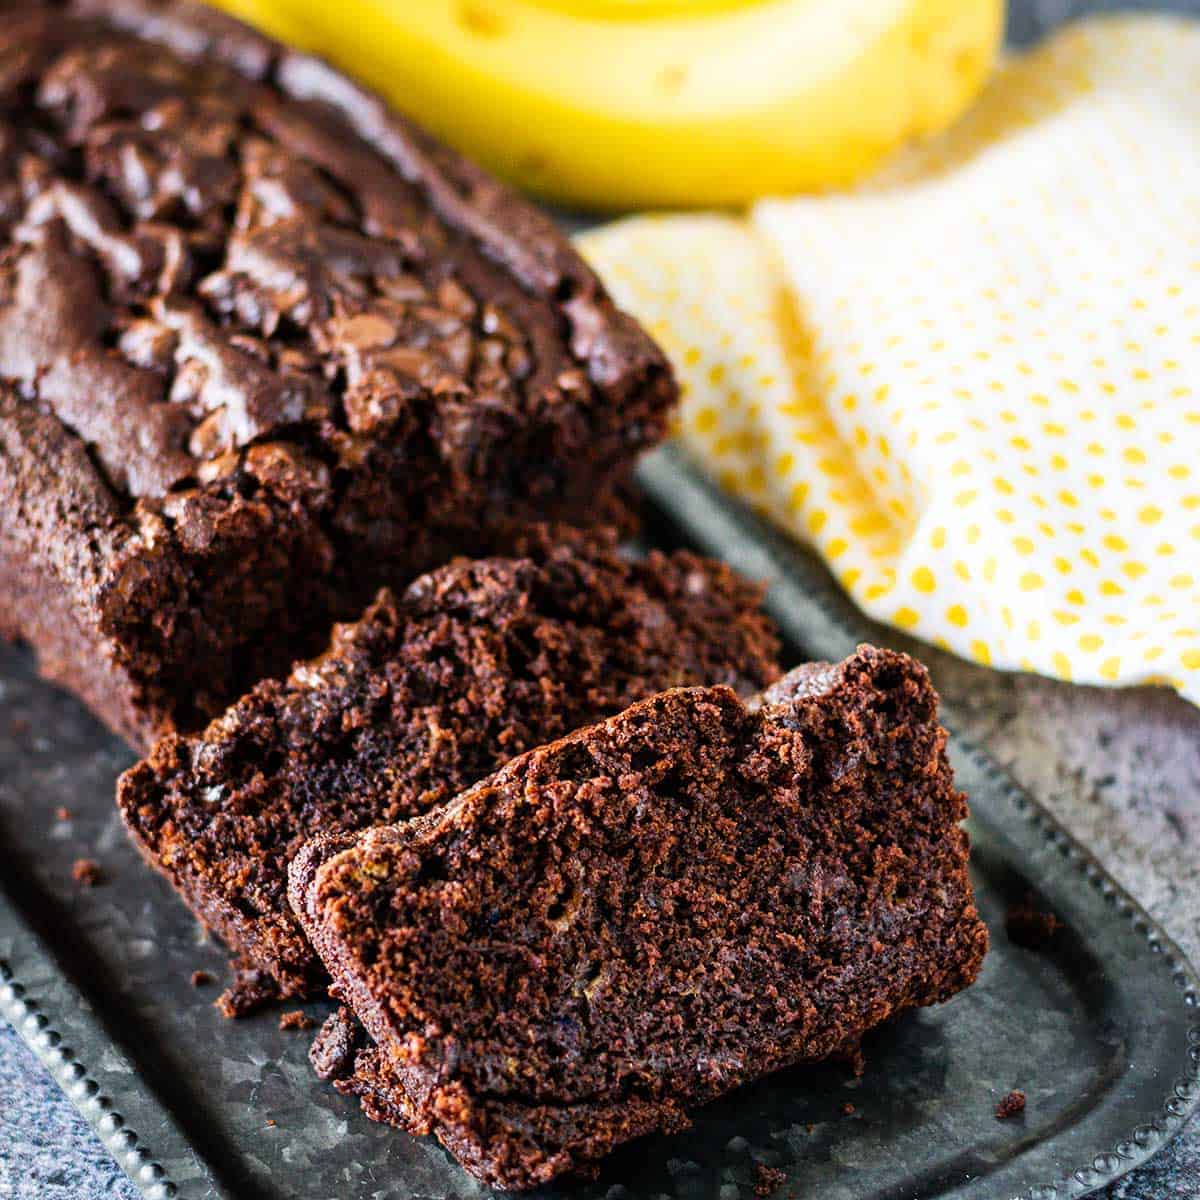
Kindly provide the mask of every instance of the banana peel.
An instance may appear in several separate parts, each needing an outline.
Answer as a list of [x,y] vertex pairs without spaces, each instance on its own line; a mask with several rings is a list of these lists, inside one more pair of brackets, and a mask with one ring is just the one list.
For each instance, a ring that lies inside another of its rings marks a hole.
[[953,121],[982,87],[1002,38],[1005,0],[576,0],[216,0],[219,5],[285,41],[328,57],[449,143],[517,185],[561,204],[593,209],[739,206],[764,195],[823,190],[851,185],[906,140],[935,133]]

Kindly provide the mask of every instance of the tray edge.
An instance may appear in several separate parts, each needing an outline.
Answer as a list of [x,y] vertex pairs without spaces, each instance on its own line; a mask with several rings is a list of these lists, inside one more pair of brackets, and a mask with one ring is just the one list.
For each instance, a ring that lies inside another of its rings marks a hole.
[[[70,974],[63,969],[5,888],[0,885],[0,933],[11,939],[17,957],[43,961],[59,982],[67,1004],[46,1005],[23,980],[10,958],[0,957],[0,1015],[28,1047],[145,1200],[226,1200],[227,1194],[213,1179],[213,1167],[195,1150],[169,1107],[134,1070],[129,1072],[142,1106],[159,1126],[156,1138],[143,1137],[126,1119],[117,1088],[103,1089],[94,1070],[75,1053],[64,1027],[123,1054]],[[174,1176],[163,1160],[193,1166],[196,1172],[189,1180]]]

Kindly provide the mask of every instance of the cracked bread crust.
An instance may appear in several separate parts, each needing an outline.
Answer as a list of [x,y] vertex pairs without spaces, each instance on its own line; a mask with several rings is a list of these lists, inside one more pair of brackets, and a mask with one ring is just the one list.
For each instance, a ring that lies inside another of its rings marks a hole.
[[[111,725],[141,747],[166,728],[198,726],[256,680],[317,649],[332,619],[353,616],[381,584],[399,585],[455,552],[486,553],[490,523],[534,516],[582,516],[626,473],[638,451],[660,440],[675,390],[662,354],[612,302],[548,219],[321,62],[290,52],[225,16],[185,0],[7,0],[0,25],[0,369],[6,449],[19,456],[27,409],[59,429],[45,436],[73,446],[65,486],[108,513],[112,538],[78,543],[87,551],[66,575],[15,517],[21,497],[4,491],[0,583],[21,571],[21,597],[34,591],[62,613],[58,638],[23,615],[29,605],[0,591],[0,628],[33,641],[50,665],[74,658],[77,643],[93,653],[55,676],[78,689]],[[36,542],[26,565],[16,546]]]
[[760,592],[723,565],[682,552],[632,562],[621,555],[612,536],[536,526],[516,541],[514,557],[455,562],[417,579],[401,597],[383,591],[357,623],[340,626],[322,657],[297,666],[286,681],[264,681],[198,736],[169,736],[118,782],[118,803],[126,824],[147,860],[171,880],[197,915],[240,955],[240,982],[223,1002],[229,1013],[245,1012],[272,995],[301,996],[321,991],[326,977],[286,902],[286,862],[305,840],[322,830],[353,830],[418,814],[450,798],[512,757],[662,689],[688,683],[727,683],[747,695],[777,677],[775,635],[757,608]]
[[405,824],[316,839],[295,856],[290,872],[290,901],[335,983],[373,1040],[340,1087],[363,1098],[368,1115],[436,1133],[467,1169],[495,1187],[526,1188],[589,1165],[618,1143],[653,1129],[677,1128],[684,1110],[783,1065],[854,1055],[863,1033],[907,1008],[946,1000],[975,979],[988,943],[968,879],[964,797],[955,789],[927,671],[905,655],[864,646],[842,663],[801,668],[749,706],[726,688],[681,689],[643,700],[613,718],[521,756],[447,805]]

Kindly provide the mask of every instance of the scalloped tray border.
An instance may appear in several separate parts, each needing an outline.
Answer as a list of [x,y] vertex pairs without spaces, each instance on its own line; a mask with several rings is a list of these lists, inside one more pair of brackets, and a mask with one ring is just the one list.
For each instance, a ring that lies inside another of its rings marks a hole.
[[[172,1200],[179,1195],[179,1187],[117,1110],[116,1102],[103,1091],[37,1001],[29,996],[6,961],[0,958],[0,1012],[44,1066],[78,1111],[82,1114],[111,1155],[148,1200]],[[8,913],[0,914],[0,921],[6,920]]]

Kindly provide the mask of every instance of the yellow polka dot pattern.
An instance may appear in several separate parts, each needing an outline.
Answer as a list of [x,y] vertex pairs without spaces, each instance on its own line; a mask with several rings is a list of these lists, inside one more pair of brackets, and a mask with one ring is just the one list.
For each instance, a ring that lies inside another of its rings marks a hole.
[[814,546],[869,615],[979,662],[1090,683],[1167,683],[1200,704],[1200,83],[1200,24],[1144,16],[1100,19],[1071,27],[1029,55],[1004,64],[969,117],[943,137],[906,154],[856,193],[760,203],[746,219],[712,216],[637,218],[585,235],[580,243],[622,304],[641,317],[674,360],[685,392],[678,431],[693,455],[729,490]]

